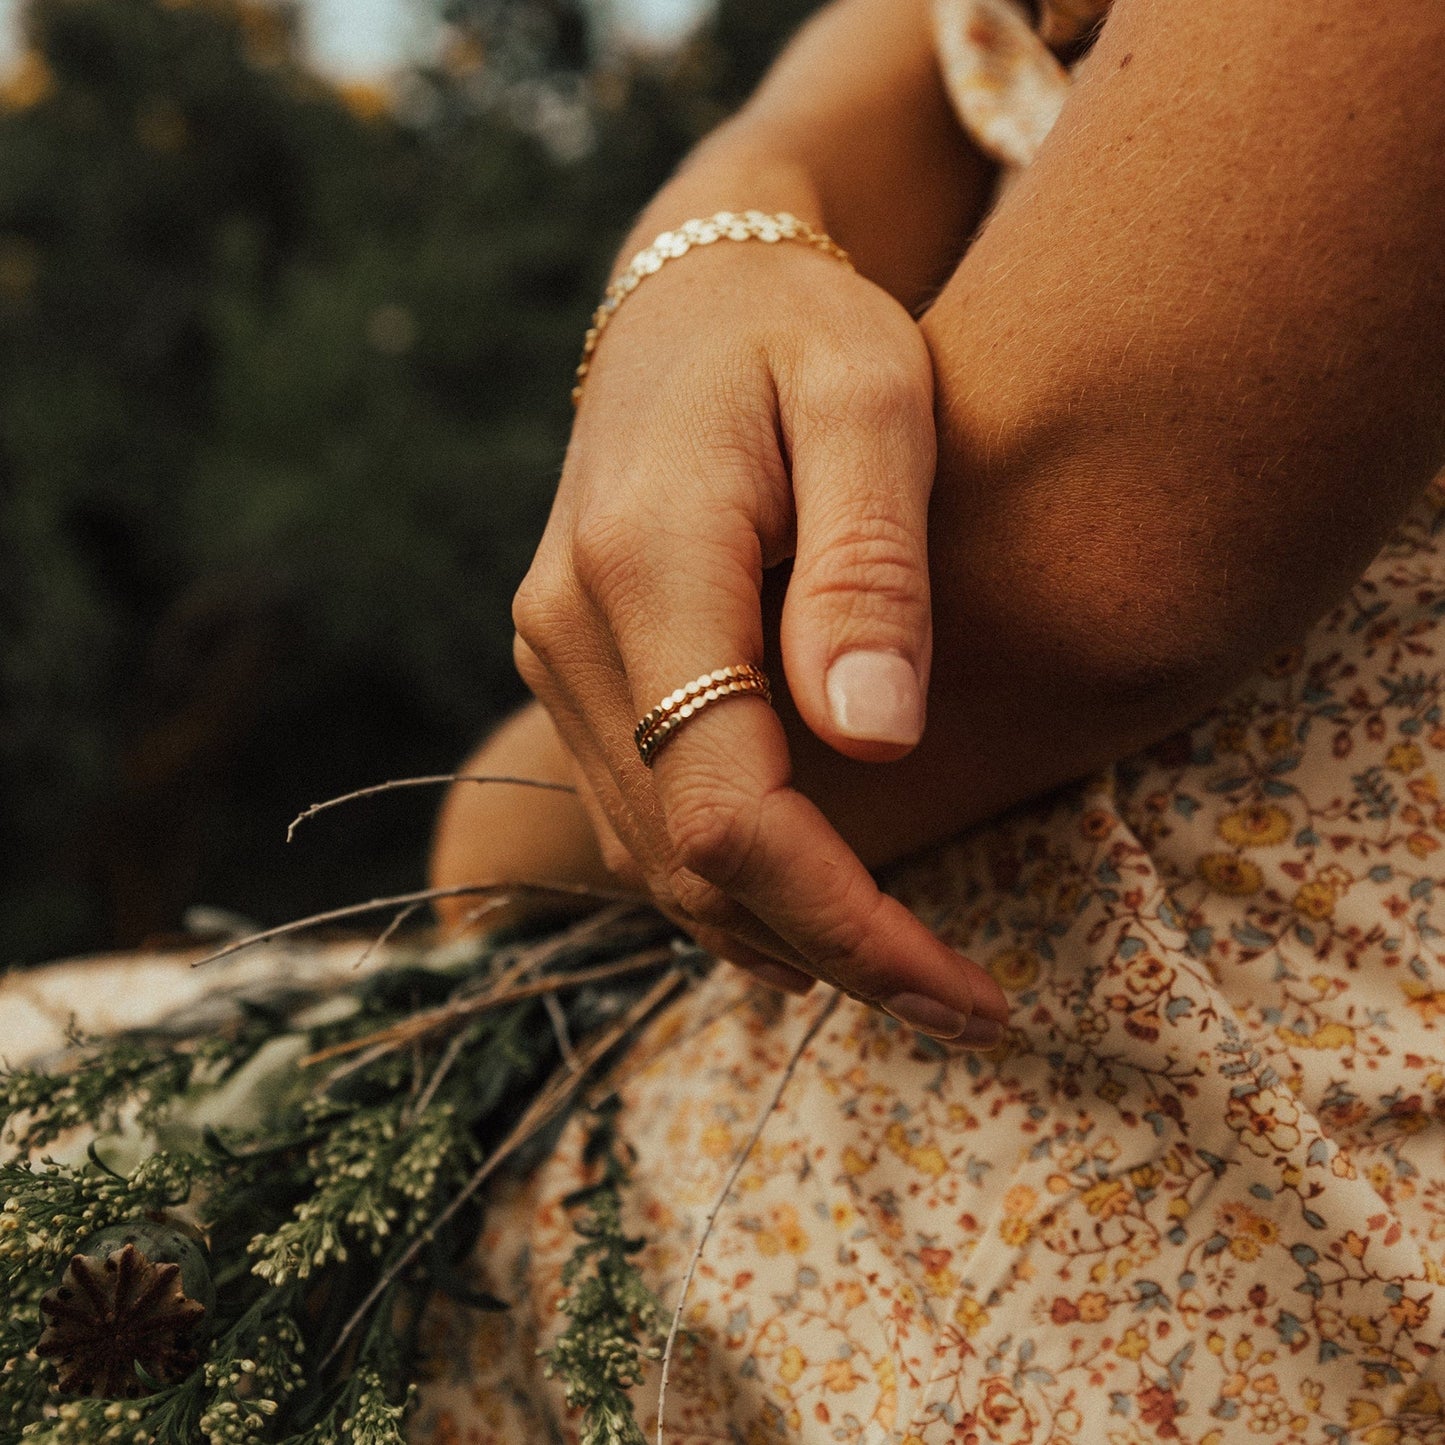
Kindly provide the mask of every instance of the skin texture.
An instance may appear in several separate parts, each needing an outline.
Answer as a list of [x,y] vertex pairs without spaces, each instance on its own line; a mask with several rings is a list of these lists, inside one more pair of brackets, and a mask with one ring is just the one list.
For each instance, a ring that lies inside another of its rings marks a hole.
[[[940,105],[921,6],[842,0],[803,35],[748,110],[704,147],[643,218],[634,241],[721,206],[795,210],[856,252],[863,277],[801,247],[724,243],[664,267],[627,301],[598,351],[547,536],[517,603],[518,661],[587,781],[584,798],[604,848],[709,945],[749,966],[773,960],[876,1002],[905,990],[1002,1018],[1002,994],[879,896],[862,868],[906,854],[1164,735],[1219,697],[1341,595],[1445,456],[1445,113],[1445,11],[1433,0],[1341,0],[1328,7],[1226,0],[1194,8],[1118,0],[1041,155],[953,266],[981,204],[983,171]],[[859,646],[907,657],[928,689],[928,726],[917,749],[843,737],[829,716],[823,678],[832,660]],[[690,721],[647,773],[631,750],[631,722],[673,687],[711,666],[759,657],[788,689],[775,714],[757,701],[732,701]],[[488,804],[450,802],[437,881],[506,865],[460,845]],[[952,269],[918,326],[907,314]]]

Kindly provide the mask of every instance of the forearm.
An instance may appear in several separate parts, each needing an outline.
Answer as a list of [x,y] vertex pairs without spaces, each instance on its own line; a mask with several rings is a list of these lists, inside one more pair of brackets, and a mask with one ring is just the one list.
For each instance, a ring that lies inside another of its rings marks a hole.
[[792,212],[829,233],[850,252],[858,269],[913,309],[929,301],[956,262],[988,203],[992,168],[970,144],[951,112],[940,78],[925,0],[836,0],[808,23],[784,52],[745,108],[700,145],[643,214],[623,250],[627,256],[682,220],[724,209]]
[[[936,658],[926,739],[913,757],[883,773],[834,763],[798,735],[799,775],[874,862],[925,843],[1162,736],[1223,696],[1275,648],[1293,641],[1350,586],[1445,454],[1445,176],[1445,124],[1433,99],[1445,82],[1445,17],[1434,4],[1338,5],[1319,29],[1315,12],[1224,1],[1186,13],[1145,0],[1120,0],[1042,156],[996,212],[924,323],[938,367],[940,465],[931,518]],[[878,807],[888,797],[909,799],[908,810]]]

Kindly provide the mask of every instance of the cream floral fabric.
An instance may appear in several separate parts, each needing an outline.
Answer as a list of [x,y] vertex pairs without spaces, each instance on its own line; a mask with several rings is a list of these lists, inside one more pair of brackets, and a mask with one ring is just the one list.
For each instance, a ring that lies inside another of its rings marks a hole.
[[[716,1224],[686,1309],[695,1344],[669,1387],[668,1442],[803,1441],[945,1445],[1248,1441],[1412,1445],[1445,1441],[1445,873],[1445,630],[1445,490],[1433,488],[1343,604],[1198,725],[1093,779],[944,848],[894,881],[896,890],[945,938],[988,966],[1013,999],[1013,1035],[993,1056],[951,1059],[876,1014],[845,1000],[808,1052]],[[623,1122],[637,1158],[634,1204],[647,1275],[670,1306],[708,1208],[821,999],[770,1001],[722,971],[653,1028],[625,1067]],[[475,1258],[485,1284],[517,1302],[510,1316],[437,1315],[432,1370],[413,1437],[422,1445],[495,1445],[576,1438],[531,1353],[555,1331],[559,1267],[574,1243],[562,1197],[586,1178],[575,1128],[555,1158],[494,1214]]]
[[1037,26],[1019,0],[932,0],[935,30],[942,74],[955,109],[979,148],[1008,167],[1027,166],[1056,120],[1070,87],[1069,75],[1054,50],[1068,52],[1087,41],[1108,10],[1110,0],[1043,0]]
[[[1127,1445],[1147,1441],[1415,1445],[1445,1441],[1445,748],[1445,492],[1436,484],[1340,607],[1195,727],[1089,781],[939,850],[893,886],[942,936],[988,966],[1013,999],[1013,1034],[994,1055],[955,1059],[846,1000],[811,1047],[716,1222],[685,1311],[694,1347],[677,1361],[667,1403],[668,1442],[847,1442],[851,1445]],[[771,1001],[722,970],[657,1024],[627,1064],[622,1121],[637,1158],[634,1202],[646,1273],[669,1308],[707,1212],[821,999]],[[435,1315],[432,1373],[413,1432],[418,1445],[499,1445],[576,1437],[533,1352],[556,1331],[560,1267],[574,1241],[562,1197],[586,1178],[575,1127],[554,1159],[495,1212],[475,1257],[484,1283],[517,1302],[508,1316]],[[1036,26],[1014,0],[936,0],[940,55],[958,111],[982,148],[1012,167],[1030,161],[1067,95],[1068,73],[1050,48],[1079,49],[1108,0],[1046,0]],[[655,1422],[656,1378],[637,1393],[649,1439]]]

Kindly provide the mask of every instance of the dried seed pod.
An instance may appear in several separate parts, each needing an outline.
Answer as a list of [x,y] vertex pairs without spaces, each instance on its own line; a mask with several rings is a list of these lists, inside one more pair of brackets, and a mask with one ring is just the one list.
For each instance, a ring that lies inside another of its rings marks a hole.
[[216,1301],[204,1244],[178,1221],[158,1216],[104,1230],[89,1238],[69,1262],[59,1283],[42,1297],[41,1310],[45,1323],[36,1353],[56,1361],[62,1393],[131,1399],[151,1392],[153,1385],[173,1385],[196,1369],[200,1358],[198,1345]]

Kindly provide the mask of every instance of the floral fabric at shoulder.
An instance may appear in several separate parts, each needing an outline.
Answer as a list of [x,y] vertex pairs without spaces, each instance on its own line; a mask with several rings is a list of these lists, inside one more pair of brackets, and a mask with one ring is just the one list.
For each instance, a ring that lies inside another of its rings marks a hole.
[[933,13],[940,63],[948,92],[962,123],[979,148],[1003,164],[1017,169],[1030,163],[1055,121],[1070,88],[1069,74],[1054,52],[1067,52],[1082,43],[1106,15],[1111,0],[1042,0],[1036,22],[1018,0],[934,0]]

